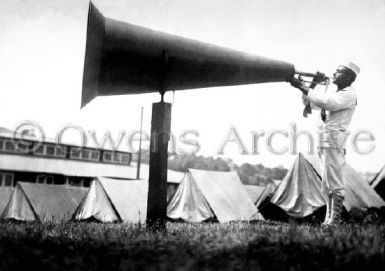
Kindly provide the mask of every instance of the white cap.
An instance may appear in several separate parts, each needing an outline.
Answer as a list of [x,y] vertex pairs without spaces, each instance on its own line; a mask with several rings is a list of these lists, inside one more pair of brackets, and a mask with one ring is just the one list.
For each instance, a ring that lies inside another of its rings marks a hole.
[[355,64],[350,61],[345,61],[340,64],[340,66],[341,66],[345,67],[353,71],[356,75],[357,76],[360,72],[360,68]]

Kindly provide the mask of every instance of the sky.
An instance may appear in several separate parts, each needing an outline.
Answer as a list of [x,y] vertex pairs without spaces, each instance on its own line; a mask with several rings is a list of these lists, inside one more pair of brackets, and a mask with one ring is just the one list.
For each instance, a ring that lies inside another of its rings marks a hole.
[[[385,0],[364,1],[352,0],[280,0],[193,0],[93,0],[94,4],[107,17],[165,32],[262,56],[293,63],[297,69],[312,72],[321,71],[331,75],[341,60],[350,59],[362,69],[354,84],[358,97],[358,106],[350,127],[351,132],[364,130],[373,135],[374,142],[359,142],[360,149],[375,148],[368,154],[359,154],[348,144],[347,161],[360,171],[377,172],[385,163],[385,108],[383,104],[385,96],[382,79],[385,72]],[[0,0],[0,126],[14,129],[27,120],[37,123],[48,137],[54,138],[59,132],[65,130],[67,140],[79,139],[79,130],[63,128],[72,126],[81,127],[87,136],[89,131],[95,131],[100,140],[107,130],[116,139],[125,131],[125,139],[140,127],[140,113],[143,106],[143,129],[150,133],[151,104],[160,100],[158,93],[120,96],[98,97],[80,111],[80,105],[87,25],[88,0]],[[301,96],[298,90],[283,82],[242,86],[188,90],[166,94],[165,100],[172,103],[172,131],[175,136],[178,151],[191,151],[192,147],[180,141],[179,136],[185,131],[196,131],[187,134],[187,138],[198,141],[200,145],[198,154],[217,157],[219,148],[231,129],[237,132],[248,154],[241,154],[237,142],[228,142],[221,157],[233,159],[237,163],[261,163],[267,166],[279,166],[290,167],[295,158],[295,153],[274,154],[269,150],[265,138],[274,131],[289,131],[294,124],[299,131],[311,131],[314,135],[316,112],[309,118],[303,118]],[[258,154],[252,154],[252,131],[266,134],[259,141]],[[288,139],[278,133],[272,142],[276,149],[281,149],[288,144]],[[298,140],[298,150],[307,151],[307,141],[302,139]]]

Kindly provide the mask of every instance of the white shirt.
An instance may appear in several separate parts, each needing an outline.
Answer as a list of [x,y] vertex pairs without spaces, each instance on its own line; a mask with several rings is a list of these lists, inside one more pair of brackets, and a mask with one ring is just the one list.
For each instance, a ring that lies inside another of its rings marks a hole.
[[357,103],[357,97],[354,88],[350,86],[337,92],[337,88],[330,87],[325,90],[325,88],[320,87],[310,90],[307,96],[303,95],[303,100],[305,105],[309,100],[313,109],[326,109],[326,121],[322,121],[321,116],[319,116],[318,124],[319,142],[319,147],[332,148],[339,148],[344,149],[348,133],[348,128],[355,110]]

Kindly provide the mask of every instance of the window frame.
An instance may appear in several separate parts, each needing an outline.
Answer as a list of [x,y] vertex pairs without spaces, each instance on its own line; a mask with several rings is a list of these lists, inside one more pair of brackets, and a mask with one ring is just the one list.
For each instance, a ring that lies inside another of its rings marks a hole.
[[[55,179],[54,175],[46,174],[40,174],[36,176],[35,183],[42,184],[55,184]],[[49,180],[51,181],[48,181]]]
[[[125,164],[129,165],[130,163],[130,154],[126,153],[122,153],[121,158],[123,164]],[[125,157],[127,160],[128,161],[125,161]]]
[[[0,172],[0,187],[13,187],[15,183],[15,174],[11,172]],[[11,185],[6,185],[6,181],[7,181],[6,179],[7,177],[11,177]]]
[[[111,151],[104,151],[103,153],[103,157],[102,161],[104,162],[111,163],[115,162],[113,160],[113,152]],[[108,154],[110,157],[108,160],[106,157]]]
[[[13,141],[11,140],[5,140],[4,143],[4,149],[7,153],[8,152],[16,153],[17,151],[16,147]],[[9,149],[7,148],[7,144],[12,144],[13,148],[12,146],[13,149]]]
[[1,138],[0,138],[0,151],[6,150],[5,149],[4,145],[5,139]]

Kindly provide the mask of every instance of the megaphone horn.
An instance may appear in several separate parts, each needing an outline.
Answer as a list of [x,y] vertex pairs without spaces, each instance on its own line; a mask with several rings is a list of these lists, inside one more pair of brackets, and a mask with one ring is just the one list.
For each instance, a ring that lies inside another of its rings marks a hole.
[[294,66],[290,63],[257,56],[161,32],[104,17],[90,1],[89,9],[82,95],[82,107],[99,95],[135,94],[171,90],[178,90],[235,85],[285,81],[294,76]]

